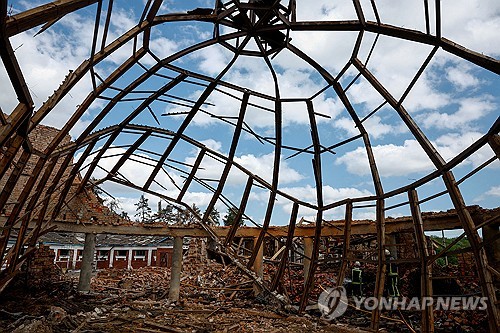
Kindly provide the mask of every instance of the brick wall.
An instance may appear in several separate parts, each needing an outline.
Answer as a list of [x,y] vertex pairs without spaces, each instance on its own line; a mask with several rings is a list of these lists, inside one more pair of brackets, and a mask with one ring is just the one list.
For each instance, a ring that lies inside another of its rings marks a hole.
[[[17,200],[23,189],[24,189],[29,178],[33,173],[35,166],[40,158],[36,154],[32,154],[29,159],[13,191],[10,192],[10,196],[4,209],[1,213],[9,216]],[[34,150],[42,153],[59,131],[57,129],[39,124],[29,135],[29,140]],[[12,163],[9,169],[2,179],[0,179],[0,188],[4,188],[11,173],[16,164]],[[53,180],[59,168],[57,164],[55,169],[52,173],[49,179],[50,184]],[[69,144],[70,140],[69,135],[62,140],[61,145]],[[15,162],[18,161],[21,155],[22,147],[15,158]],[[62,180],[66,179],[68,175],[65,175]],[[35,189],[38,183],[38,181],[35,185]]]

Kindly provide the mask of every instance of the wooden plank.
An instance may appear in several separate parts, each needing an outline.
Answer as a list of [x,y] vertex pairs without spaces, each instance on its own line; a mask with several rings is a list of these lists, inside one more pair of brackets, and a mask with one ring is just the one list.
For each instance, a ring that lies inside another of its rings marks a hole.
[[[425,297],[432,297],[433,292],[432,287],[432,265],[428,265],[428,251],[427,244],[424,232],[422,217],[418,200],[417,190],[409,190],[408,195],[410,204],[410,208],[414,223],[415,234],[421,267],[421,295],[422,299]],[[421,331],[424,333],[430,333],[434,332],[434,323],[433,304],[425,304],[422,310],[421,319]]]
[[40,25],[59,18],[67,14],[90,5],[97,2],[99,0],[59,0],[36,7],[12,16],[7,17],[6,22],[6,33],[8,37],[10,37]]
[[500,331],[500,315],[496,301],[496,292],[493,285],[491,273],[487,268],[488,264],[484,248],[481,247],[481,241],[477,232],[474,226],[474,222],[470,214],[465,205],[465,203],[451,171],[449,171],[443,174],[443,179],[451,199],[459,217],[472,249],[477,267],[478,275],[483,296],[487,298],[487,305],[488,320],[490,332],[494,333]]
[[[312,161],[315,181],[316,197],[318,208],[315,226],[314,241],[309,266],[306,268],[306,258],[304,262],[304,277],[305,281],[304,292],[301,299],[299,311],[304,311],[307,304],[310,291],[313,289],[314,281],[314,274],[317,267],[322,224],[323,220],[323,192],[321,164],[321,147],[319,135],[312,101],[308,100],[306,101],[311,131],[311,138],[314,149],[314,158]],[[307,250],[306,242],[307,238],[304,238],[304,249]]]
[[337,279],[336,284],[337,287],[342,287],[345,277],[347,268],[350,246],[350,242],[352,225],[352,216],[353,206],[352,202],[348,202],[346,205],[345,218],[345,222],[343,242],[343,251],[341,265]]
[[[380,301],[383,295],[384,289],[386,271],[385,244],[385,235],[386,237],[385,222],[386,224],[384,213],[384,200],[380,199],[381,200],[377,200],[377,204],[376,211],[377,219],[376,223],[377,227],[377,268],[374,295],[378,300],[380,305]],[[372,311],[370,328],[375,331],[378,331],[380,322],[380,318],[381,310],[379,307],[374,307],[376,308]]]

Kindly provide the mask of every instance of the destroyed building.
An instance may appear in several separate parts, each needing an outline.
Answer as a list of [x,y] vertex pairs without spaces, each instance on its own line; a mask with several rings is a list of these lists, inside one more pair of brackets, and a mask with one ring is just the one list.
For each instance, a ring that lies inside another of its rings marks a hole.
[[[499,332],[500,322],[499,304],[500,276],[500,208],[498,204],[500,145],[499,97],[500,52],[485,32],[498,18],[498,9],[457,3],[457,10],[441,2],[416,1],[418,8],[408,4],[389,5],[381,1],[214,1],[212,6],[195,1],[60,0],[40,5],[1,1],[0,139],[2,146],[0,161],[0,330],[18,332],[341,332],[377,331],[400,332]],[[159,202],[157,211],[147,210],[147,197]],[[167,216],[170,208],[180,213],[175,221]],[[463,25],[457,15],[471,16]],[[223,227],[218,220],[227,208]],[[140,196],[143,204],[129,201]]]

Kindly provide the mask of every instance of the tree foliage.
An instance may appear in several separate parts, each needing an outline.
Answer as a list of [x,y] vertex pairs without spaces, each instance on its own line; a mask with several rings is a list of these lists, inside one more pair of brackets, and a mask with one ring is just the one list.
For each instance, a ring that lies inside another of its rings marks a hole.
[[153,215],[153,220],[157,222],[161,222],[167,224],[192,224],[197,222],[199,216],[201,216],[201,210],[193,203],[190,209],[178,207],[169,203],[168,202],[164,208],[160,204],[158,212]]
[[137,207],[136,210],[137,213],[134,216],[138,222],[152,222],[152,211],[148,203],[148,199],[143,196],[142,194],[139,200],[135,205]]
[[120,207],[120,203],[118,199],[112,198],[108,200],[105,200],[106,204],[106,205],[110,210],[112,212],[116,214],[118,214],[118,210],[122,207]]
[[213,208],[209,215],[210,219],[208,219],[209,226],[210,225],[214,225],[219,226],[220,224],[220,212],[215,208]]
[[[223,222],[224,226],[229,226],[233,225],[235,219],[238,212],[238,209],[234,207],[229,207],[231,208],[228,208],[227,212],[223,219]],[[243,218],[241,218],[239,224],[240,226],[244,224]]]
[[[442,251],[444,247],[448,246],[452,242],[457,238],[444,238],[437,236],[432,235],[431,238],[434,242],[441,246],[435,251],[438,253]],[[450,252],[456,250],[464,249],[470,246],[470,243],[466,237],[465,237],[459,241],[455,244],[449,249]],[[455,255],[446,256],[449,265],[458,265],[459,261],[459,257]],[[444,256],[437,259],[436,263],[441,266],[446,266],[446,260]]]

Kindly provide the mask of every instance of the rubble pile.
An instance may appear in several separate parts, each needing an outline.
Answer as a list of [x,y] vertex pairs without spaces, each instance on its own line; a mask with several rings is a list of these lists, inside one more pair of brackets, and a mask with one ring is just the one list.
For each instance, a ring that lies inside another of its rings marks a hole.
[[[182,333],[222,332],[278,332],[297,333],[306,331],[313,332],[361,332],[360,330],[339,326],[331,325],[320,318],[307,315],[299,316],[275,312],[267,306],[254,302],[251,297],[219,300],[206,300],[201,289],[197,298],[195,294],[184,296],[191,292],[186,291],[176,305],[158,293],[162,288],[152,289],[152,282],[169,272],[167,268],[153,270],[140,269],[131,273],[119,270],[102,273],[93,279],[95,290],[89,294],[78,294],[73,283],[60,284],[54,289],[41,290],[35,293],[30,293],[22,288],[8,291],[5,298],[0,301],[0,331],[22,333],[40,332],[44,333],[63,332],[174,332]],[[225,293],[215,287],[211,287],[205,291],[212,299]],[[212,286],[212,282],[208,282],[209,275],[200,274],[200,278],[207,279],[207,285]],[[128,281],[132,283],[127,289],[119,288]],[[189,291],[189,286],[181,288]]]
[[[0,301],[0,331],[23,333],[32,332],[263,332],[359,332],[370,325],[371,312],[355,308],[353,298],[349,298],[349,306],[342,316],[330,322],[321,317],[316,301],[321,292],[336,285],[336,272],[317,271],[305,313],[299,315],[295,313],[304,291],[303,267],[299,264],[291,265],[285,271],[277,292],[290,299],[292,307],[284,309],[266,301],[265,296],[255,296],[258,291],[249,277],[225,259],[210,260],[199,251],[203,244],[193,244],[183,258],[180,300],[175,303],[168,299],[170,269],[163,267],[145,267],[131,270],[121,269],[106,269],[98,271],[92,279],[92,293],[82,294],[75,291],[76,283],[68,273],[62,281],[60,272],[55,279],[47,268],[54,269],[53,255],[47,247],[42,247],[33,260],[39,267],[34,273],[48,275],[30,280],[30,284],[37,280],[52,283],[41,289],[26,289],[22,282],[14,286],[15,290],[8,290]],[[461,265],[442,267],[435,265],[433,271],[436,295],[477,295],[479,288],[477,277],[468,268],[462,273],[465,263]],[[486,311],[439,311],[435,310],[435,332],[488,332]],[[388,332],[413,332],[419,330],[421,312],[417,311],[383,310],[379,327]],[[398,266],[401,282],[401,296],[409,298],[420,294],[420,271],[410,265]],[[377,266],[366,263],[363,267],[364,297],[372,297]],[[264,262],[264,281],[269,285],[276,272],[276,265]],[[351,274],[348,268],[346,278]]]
[[129,291],[156,292],[168,290],[170,278],[170,269],[159,267],[149,266],[134,270],[120,269],[106,269],[98,271],[97,275],[91,279],[92,289],[96,291],[115,290]]

